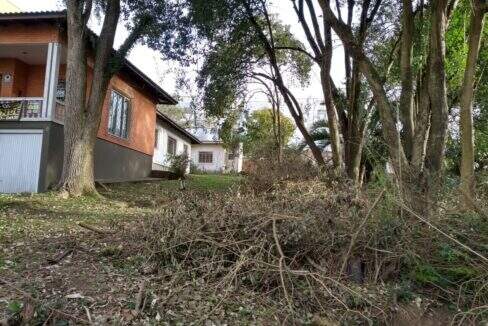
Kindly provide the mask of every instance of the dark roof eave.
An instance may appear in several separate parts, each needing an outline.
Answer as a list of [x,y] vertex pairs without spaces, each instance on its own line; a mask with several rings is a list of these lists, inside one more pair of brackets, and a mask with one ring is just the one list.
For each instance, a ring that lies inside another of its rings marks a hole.
[[151,87],[157,94],[159,104],[163,104],[174,105],[178,104],[178,101],[171,96],[158,85],[148,77],[133,64],[129,60],[125,59],[124,62],[124,66],[128,68],[131,72],[135,74]]
[[0,13],[0,21],[10,21],[14,20],[18,21],[25,20],[39,19],[48,20],[61,20],[66,18],[66,10],[62,10],[60,11],[48,11],[26,12],[16,12]]
[[159,111],[157,111],[157,117],[165,121],[178,131],[182,133],[191,140],[192,144],[202,144],[202,142],[196,137],[187,131],[166,115],[162,113]]

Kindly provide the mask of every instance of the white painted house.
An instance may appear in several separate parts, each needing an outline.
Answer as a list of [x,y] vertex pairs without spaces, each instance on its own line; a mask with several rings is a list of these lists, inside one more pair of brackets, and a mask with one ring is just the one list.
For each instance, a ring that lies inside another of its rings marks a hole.
[[233,151],[226,149],[223,143],[219,138],[217,128],[196,128],[191,131],[202,142],[199,144],[194,144],[192,147],[192,152],[191,156],[192,160],[192,165],[198,170],[204,172],[227,173],[233,172],[238,173],[242,171],[243,161],[243,147],[242,143]]
[[229,173],[233,172],[238,173],[242,171],[243,159],[243,155],[242,144],[233,152],[226,149],[221,141],[202,141],[202,143],[193,146],[192,155],[191,154],[193,166],[197,168],[197,170],[204,172]]
[[198,139],[184,129],[164,114],[158,111],[157,116],[155,135],[155,139],[153,159],[153,171],[168,171],[170,167],[171,156],[185,154],[190,158],[192,154],[192,146],[202,143]]

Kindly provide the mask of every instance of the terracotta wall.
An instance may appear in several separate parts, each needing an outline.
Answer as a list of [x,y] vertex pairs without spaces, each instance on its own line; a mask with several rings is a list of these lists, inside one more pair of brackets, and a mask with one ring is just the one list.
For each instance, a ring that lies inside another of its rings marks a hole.
[[[156,102],[139,91],[135,85],[120,76],[114,76],[111,81],[107,95],[105,99],[98,137],[106,140],[141,152],[152,156],[154,152],[154,142],[156,123]],[[112,90],[116,91],[127,97],[131,100],[130,118],[129,125],[129,136],[127,140],[116,137],[108,133],[108,124],[110,97]]]
[[37,44],[42,43],[56,42],[60,39],[59,34],[58,28],[54,25],[49,24],[45,23],[39,23],[34,26],[27,24],[17,24],[13,23],[15,24],[2,25],[0,29],[0,44],[26,44],[33,43]]
[[13,80],[9,83],[1,83],[0,96],[3,97],[42,97],[44,90],[45,66],[39,65],[29,65],[17,59],[5,58],[0,58],[0,74],[4,75],[7,74],[13,76]]

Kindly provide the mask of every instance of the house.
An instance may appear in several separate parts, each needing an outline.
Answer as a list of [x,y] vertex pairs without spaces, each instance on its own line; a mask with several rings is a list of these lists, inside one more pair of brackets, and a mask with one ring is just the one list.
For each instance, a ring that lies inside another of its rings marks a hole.
[[204,172],[227,173],[233,172],[238,173],[242,172],[243,160],[243,144],[241,143],[233,151],[226,149],[223,142],[219,139],[217,129],[212,129],[198,128],[193,130],[194,133],[202,143],[193,145],[192,148],[191,160],[193,166],[196,170]]
[[[59,182],[63,160],[63,130],[65,111],[64,99],[65,93],[66,51],[66,11],[48,11],[50,12],[0,13],[0,193],[31,192],[45,191]],[[177,104],[174,99],[126,59],[121,69],[111,80],[104,104],[95,149],[95,179],[104,182],[137,180],[148,177],[151,173],[153,166],[163,162],[162,156],[167,151],[191,150],[190,146],[200,142],[196,138],[185,132],[167,117],[157,113],[157,104]],[[92,70],[89,57],[88,83],[91,83]]]
[[166,115],[159,111],[157,111],[157,119],[155,133],[155,140],[153,160],[153,165],[152,167],[153,171],[166,171],[170,169],[170,158],[174,155],[179,155],[184,154],[188,157],[191,157],[192,145],[194,146],[201,143],[200,140],[184,129],[172,120]]

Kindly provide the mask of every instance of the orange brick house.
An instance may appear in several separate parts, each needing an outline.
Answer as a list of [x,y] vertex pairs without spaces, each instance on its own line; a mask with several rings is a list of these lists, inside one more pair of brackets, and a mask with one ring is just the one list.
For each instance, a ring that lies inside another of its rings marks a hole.
[[[0,192],[31,192],[44,191],[58,182],[62,168],[63,146],[64,103],[66,60],[66,14],[63,10],[53,12],[11,13],[0,14]],[[177,104],[175,100],[134,66],[126,60],[121,70],[111,80],[104,104],[95,151],[95,179],[106,182],[138,180],[149,176],[153,169],[164,169],[164,162],[155,156],[155,147],[159,157],[162,148],[171,154],[190,150],[192,144],[200,143],[198,139],[194,137],[168,118],[157,111],[157,104]],[[87,81],[90,85],[91,72],[89,68]],[[168,139],[159,139],[159,134],[164,134]]]

